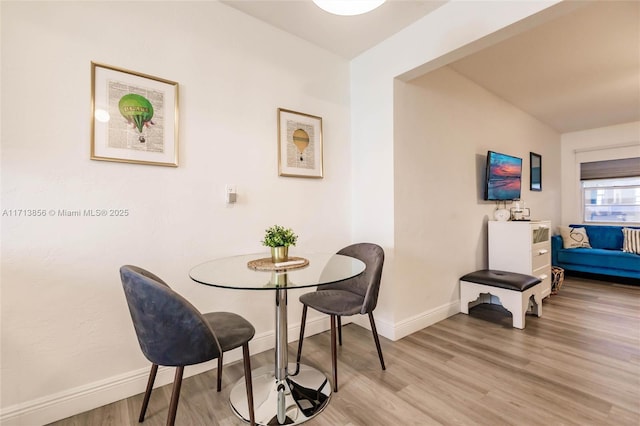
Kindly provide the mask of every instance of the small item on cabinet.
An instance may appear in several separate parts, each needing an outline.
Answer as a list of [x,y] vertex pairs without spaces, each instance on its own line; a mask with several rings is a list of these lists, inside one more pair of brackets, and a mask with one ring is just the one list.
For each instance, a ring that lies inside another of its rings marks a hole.
[[494,212],[494,217],[496,221],[508,221],[510,217],[510,213],[509,210],[502,208],[504,209],[496,209]]
[[524,202],[519,200],[515,202],[515,206],[510,209],[511,220],[516,221],[530,221],[530,209],[524,207]]
[[506,207],[506,201],[502,201],[502,207],[500,201],[496,201],[496,208],[493,215],[495,220],[498,221],[505,222],[503,221],[508,221],[510,218],[510,213],[508,209]]

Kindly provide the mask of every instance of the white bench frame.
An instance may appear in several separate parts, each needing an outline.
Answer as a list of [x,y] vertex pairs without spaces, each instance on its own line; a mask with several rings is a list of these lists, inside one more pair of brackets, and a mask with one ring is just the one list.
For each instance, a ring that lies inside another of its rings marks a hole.
[[525,325],[525,317],[529,307],[529,301],[533,295],[534,300],[532,304],[532,312],[541,318],[542,314],[542,283],[537,284],[524,291],[511,290],[484,284],[460,280],[460,308],[462,313],[469,314],[469,303],[478,299],[481,294],[489,294],[498,298],[505,309],[512,313],[513,319],[513,328],[524,329]]

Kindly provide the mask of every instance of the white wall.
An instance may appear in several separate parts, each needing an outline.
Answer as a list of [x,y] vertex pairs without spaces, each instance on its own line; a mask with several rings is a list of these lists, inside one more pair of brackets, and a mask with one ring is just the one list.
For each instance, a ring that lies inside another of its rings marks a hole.
[[[559,133],[474,83],[447,66],[406,83],[397,81],[395,93],[394,149],[395,241],[397,303],[404,308],[395,315],[398,324],[425,315],[451,315],[459,312],[459,277],[475,270],[487,268],[487,222],[494,219],[495,202],[484,201],[484,179],[487,150],[492,150],[523,158],[522,196],[534,219],[546,219],[556,223],[560,217],[559,194],[560,180]],[[541,154],[543,169],[543,192],[530,192],[529,151]]]
[[[41,424],[143,391],[148,365],[137,344],[119,280],[118,267],[129,262],[152,270],[203,310],[231,310],[245,316],[257,329],[251,348],[255,353],[273,346],[274,311],[272,295],[218,290],[197,285],[187,277],[190,267],[214,257],[267,250],[259,244],[265,228],[276,223],[291,227],[301,236],[295,252],[334,251],[351,242],[350,153],[349,69],[347,61],[216,2],[1,2],[2,75],[2,209],[129,209],[128,217],[2,217],[2,423]],[[96,61],[176,81],[180,83],[180,166],[175,168],[90,161],[90,61]],[[278,106],[323,117],[325,179],[306,179],[277,177],[277,110]],[[223,204],[224,184],[237,184],[239,201],[232,208]],[[301,317],[296,293],[291,292],[290,323],[295,329]],[[224,359],[229,362],[241,356],[237,352]],[[171,370],[159,382],[173,379]]]
[[580,185],[580,163],[587,162],[609,160],[625,158],[640,157],[640,122],[632,122],[618,125],[567,133],[563,134],[561,138],[561,169],[562,173],[561,188],[561,198],[562,216],[560,225],[568,225],[574,223],[582,223],[582,201]]

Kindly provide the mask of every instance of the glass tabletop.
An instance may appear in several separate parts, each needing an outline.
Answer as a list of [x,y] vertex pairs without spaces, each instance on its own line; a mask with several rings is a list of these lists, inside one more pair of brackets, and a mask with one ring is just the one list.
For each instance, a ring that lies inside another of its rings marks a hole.
[[335,254],[309,254],[295,255],[309,261],[308,266],[275,271],[265,271],[252,269],[247,266],[250,261],[268,257],[266,253],[252,254],[221,258],[203,263],[191,269],[189,276],[195,281],[202,284],[218,287],[234,289],[261,290],[272,290],[282,288],[300,288],[311,287],[345,280],[361,274],[365,269],[365,264],[361,261],[352,257]]

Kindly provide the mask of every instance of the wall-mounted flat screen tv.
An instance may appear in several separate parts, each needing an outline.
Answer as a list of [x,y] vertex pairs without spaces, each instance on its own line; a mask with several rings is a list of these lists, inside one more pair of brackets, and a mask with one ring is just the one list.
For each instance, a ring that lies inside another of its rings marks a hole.
[[486,168],[485,195],[485,200],[513,200],[520,199],[521,193],[522,159],[517,157],[491,151],[488,150]]

